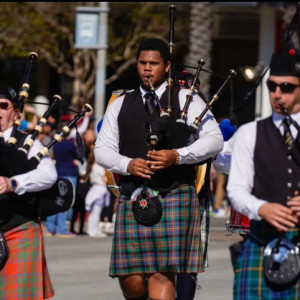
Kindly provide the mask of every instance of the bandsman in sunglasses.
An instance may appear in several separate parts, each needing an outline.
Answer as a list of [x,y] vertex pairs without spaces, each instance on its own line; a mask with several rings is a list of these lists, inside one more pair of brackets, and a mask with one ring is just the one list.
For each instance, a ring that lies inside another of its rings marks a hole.
[[235,265],[234,292],[234,299],[273,299],[299,299],[299,281],[300,269],[299,258],[300,228],[299,224],[300,208],[300,171],[298,141],[300,118],[300,53],[292,48],[288,53],[273,54],[270,65],[270,74],[267,83],[272,111],[272,115],[264,119],[242,125],[236,132],[233,147],[231,165],[227,189],[229,198],[234,209],[247,216],[251,221],[249,234],[243,244],[241,252]]
[[[42,191],[51,187],[55,182],[57,178],[57,173],[52,160],[48,157],[43,158],[37,168],[28,172],[14,175],[9,178],[3,175],[3,168],[1,165],[2,160],[10,159],[11,165],[15,162],[13,157],[4,157],[0,154],[0,264],[0,299],[26,299],[37,300],[51,298],[54,294],[46,263],[44,248],[43,234],[39,218],[37,216],[37,210],[34,206],[35,200],[34,192]],[[20,117],[19,101],[15,91],[7,87],[0,87],[0,126],[3,137],[0,142],[5,144],[11,135],[15,120]],[[43,146],[37,139],[29,152],[29,158],[38,153]],[[21,147],[28,136],[18,130],[16,134],[17,141],[16,148]],[[7,260],[5,264],[5,257],[4,253],[9,253]],[[18,166],[12,166],[16,171]],[[2,250],[8,248],[8,252]],[[7,144],[6,147],[13,147]],[[21,151],[17,151],[22,155]]]

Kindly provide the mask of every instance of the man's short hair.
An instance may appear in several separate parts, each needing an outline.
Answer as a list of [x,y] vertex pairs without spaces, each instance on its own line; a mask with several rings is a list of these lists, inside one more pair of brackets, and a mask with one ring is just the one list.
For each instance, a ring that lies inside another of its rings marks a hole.
[[142,42],[139,47],[137,51],[137,55],[136,57],[138,61],[141,51],[159,51],[162,58],[165,64],[169,61],[171,61],[171,57],[169,48],[167,43],[160,39],[155,38],[151,38]]

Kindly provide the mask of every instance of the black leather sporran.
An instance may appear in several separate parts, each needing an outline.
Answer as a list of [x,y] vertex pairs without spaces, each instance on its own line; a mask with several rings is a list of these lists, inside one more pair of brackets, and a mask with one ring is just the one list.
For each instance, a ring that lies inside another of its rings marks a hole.
[[158,197],[154,195],[153,191],[149,188],[143,187],[145,188],[139,188],[133,192],[131,199],[133,201],[132,206],[132,211],[136,221],[140,224],[144,226],[153,226],[159,222],[161,218],[162,214],[162,206],[161,202]]

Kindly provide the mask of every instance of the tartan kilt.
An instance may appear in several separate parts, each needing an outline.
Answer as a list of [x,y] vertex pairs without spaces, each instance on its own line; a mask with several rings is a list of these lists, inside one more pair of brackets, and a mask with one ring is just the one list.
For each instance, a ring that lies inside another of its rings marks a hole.
[[112,249],[109,274],[112,277],[127,275],[146,273],[180,272],[199,273],[204,271],[204,263],[203,259],[200,223],[200,211],[198,198],[194,186],[184,184],[171,191],[163,198],[159,195],[163,210],[161,220],[153,226],[147,227],[138,224],[134,218],[132,211],[132,201],[121,194],[118,205]]
[[[279,291],[267,285],[264,274],[263,263],[265,247],[255,239],[253,237],[249,236],[243,243],[240,256],[239,256],[235,266],[234,291],[234,300],[261,300],[259,299],[268,300],[291,300],[300,299],[299,280],[292,287]],[[259,235],[255,234],[258,238],[262,240],[267,244],[272,240],[279,237],[279,232],[276,233],[262,230]],[[300,240],[300,235],[299,228],[297,228],[285,233],[285,237],[292,241],[296,245]]]
[[44,239],[41,224],[31,221],[30,221],[4,233],[9,247],[10,255],[5,267],[0,271],[0,300],[40,300],[50,298],[54,296],[54,292],[48,271],[44,251]]

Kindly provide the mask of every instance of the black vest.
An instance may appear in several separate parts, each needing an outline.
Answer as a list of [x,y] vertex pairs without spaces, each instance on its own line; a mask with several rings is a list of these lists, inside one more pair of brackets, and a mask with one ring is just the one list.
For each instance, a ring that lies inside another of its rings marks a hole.
[[[254,185],[251,193],[258,198],[266,200],[273,203],[279,203],[285,205],[288,200],[294,195],[294,191],[297,189],[297,185],[300,180],[300,169],[292,157],[288,152],[284,144],[284,140],[279,130],[277,129],[272,121],[272,117],[268,118],[257,122],[257,134],[254,152],[254,170],[255,174],[254,179]],[[257,226],[259,222],[255,221],[251,221],[251,226]]]
[[[35,194],[33,193],[26,193],[20,196],[14,193],[8,193],[0,197],[0,230],[4,232],[16,227],[27,222],[31,220],[37,220],[37,215],[38,209]],[[17,149],[22,146],[25,140],[27,135],[21,132],[17,131],[16,134],[17,143],[14,147]],[[12,146],[7,145],[8,148]],[[20,155],[24,155],[21,152]]]
[[[147,159],[146,155],[149,149],[146,140],[145,124],[148,120],[148,116],[139,89],[126,94],[118,117],[119,135],[119,144],[120,154],[124,155],[131,158],[142,158]],[[162,194],[165,194],[172,189],[183,183],[194,184],[195,182],[195,165],[173,165],[166,169],[158,172],[152,178],[148,186],[158,191]],[[121,193],[129,197],[136,188],[140,187],[143,183],[144,179],[133,175],[127,176],[120,175],[120,189]],[[180,109],[178,97],[179,89],[174,89],[173,104],[173,110],[171,120],[176,121],[180,114]],[[167,92],[165,91],[161,97],[160,102],[163,108],[167,106]]]

